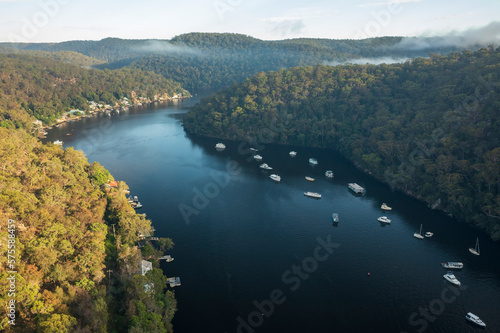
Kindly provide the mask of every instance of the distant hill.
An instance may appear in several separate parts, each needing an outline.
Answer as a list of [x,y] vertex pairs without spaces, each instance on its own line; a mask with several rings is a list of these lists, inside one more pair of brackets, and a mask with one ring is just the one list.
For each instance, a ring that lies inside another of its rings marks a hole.
[[[447,45],[434,38],[422,38],[412,39],[397,37],[384,37],[359,40],[311,39],[303,38],[274,41],[266,41],[240,34],[226,33],[189,33],[174,37],[170,40],[127,40],[115,38],[108,38],[98,41],[71,41],[59,43],[0,43],[0,47],[7,47],[22,50],[53,52],[70,51],[79,53],[104,62],[96,67],[113,69],[131,67],[149,70],[181,83],[183,87],[190,90],[227,87],[236,82],[241,82],[246,78],[262,71],[278,70],[284,68],[322,64],[336,64],[348,61],[391,61],[420,56],[427,57],[431,54],[446,54],[464,49]],[[417,40],[424,47],[414,48]],[[410,40],[414,43],[406,43]]]
[[242,141],[259,140],[265,130],[265,137],[272,143],[336,149],[360,168],[392,186],[458,218],[473,223],[488,232],[494,240],[500,240],[500,91],[498,83],[500,76],[500,49],[489,48],[473,52],[453,53],[447,56],[433,56],[429,59],[419,58],[400,64],[383,65],[321,66],[299,67],[259,74],[203,100],[189,112],[184,122],[185,129],[192,134]]

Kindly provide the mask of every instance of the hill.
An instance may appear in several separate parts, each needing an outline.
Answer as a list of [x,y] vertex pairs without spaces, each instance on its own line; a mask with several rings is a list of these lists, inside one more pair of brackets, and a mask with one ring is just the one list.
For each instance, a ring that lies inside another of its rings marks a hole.
[[494,240],[500,240],[500,136],[500,120],[498,110],[500,106],[499,82],[500,76],[500,49],[489,48],[473,52],[453,53],[448,56],[435,55],[428,59],[419,58],[400,64],[385,65],[320,66],[300,67],[259,74],[208,98],[190,111],[184,123],[186,130],[192,134],[236,140],[255,141],[335,149],[352,161],[360,168],[392,186],[458,218],[472,223],[488,232]]

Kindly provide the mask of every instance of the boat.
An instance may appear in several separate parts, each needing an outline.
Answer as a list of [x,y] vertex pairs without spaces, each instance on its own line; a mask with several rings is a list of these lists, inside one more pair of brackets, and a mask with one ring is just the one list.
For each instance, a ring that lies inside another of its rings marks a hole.
[[142,208],[142,204],[139,202],[135,202],[131,204],[134,209],[137,209]]
[[356,194],[364,194],[365,191],[364,188],[355,183],[348,183],[348,188]]
[[468,312],[466,316],[466,319],[477,325],[482,327],[486,327],[486,325],[479,317],[474,314],[470,312]]
[[309,163],[312,165],[318,165],[318,161],[314,158],[309,158]]
[[418,233],[414,233],[414,237],[418,238],[419,239],[424,239],[424,236],[422,236],[422,223],[420,227],[420,232]]
[[454,274],[450,272],[442,276],[451,283],[455,285],[459,286],[461,285],[460,281],[456,278]]
[[380,216],[377,220],[382,223],[391,223],[391,221],[388,217],[387,219],[387,216]]
[[328,170],[325,172],[325,176],[328,178],[333,178],[334,176],[333,172],[332,170]]
[[382,203],[381,208],[382,210],[386,210],[388,211],[392,210],[392,207],[389,207],[386,203]]
[[250,148],[251,151],[255,152],[259,151],[255,148]]
[[226,148],[226,146],[222,143],[217,143],[215,146],[216,149],[221,149],[221,150]]
[[305,179],[309,181],[313,182],[316,180],[314,178],[306,176]]
[[321,194],[313,192],[304,192],[304,195],[310,197],[318,199],[321,199]]
[[291,157],[295,157],[297,154],[297,152],[295,151],[290,151],[289,154]]
[[469,250],[472,254],[480,256],[478,255],[480,255],[479,242],[477,237],[476,242],[475,248],[469,248]]
[[261,161],[263,159],[261,155],[254,155],[253,158],[258,161]]
[[58,145],[62,146],[63,145],[63,141],[59,140],[57,140],[53,142],[54,145]]
[[273,168],[268,165],[269,164],[264,163],[259,166],[261,169],[269,170],[272,170]]
[[273,180],[279,182],[281,181],[281,177],[280,176],[275,174],[271,174],[269,177]]
[[447,269],[462,269],[463,267],[463,263],[461,262],[448,262],[444,263],[441,263],[442,266]]
[[428,238],[433,236],[433,233],[428,231],[428,232],[425,233],[425,237],[427,237]]
[[337,213],[332,213],[332,219],[334,223],[338,223],[339,221],[339,217]]

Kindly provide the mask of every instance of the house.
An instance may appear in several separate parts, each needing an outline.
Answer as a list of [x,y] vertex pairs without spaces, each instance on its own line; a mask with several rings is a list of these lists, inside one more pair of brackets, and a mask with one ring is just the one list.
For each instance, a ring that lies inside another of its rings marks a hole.
[[141,274],[144,275],[149,271],[152,270],[153,266],[152,267],[152,262],[147,261],[145,260],[141,260]]

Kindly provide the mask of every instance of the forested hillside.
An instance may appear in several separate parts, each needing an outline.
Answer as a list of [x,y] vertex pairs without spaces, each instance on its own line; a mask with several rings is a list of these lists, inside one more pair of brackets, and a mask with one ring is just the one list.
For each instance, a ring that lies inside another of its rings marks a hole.
[[[443,54],[462,49],[446,45],[433,38],[415,38],[416,42],[410,45],[402,43],[403,37],[384,37],[355,40],[313,39],[304,38],[275,41],[266,41],[240,34],[226,33],[189,33],[175,37],[170,40],[126,40],[115,38],[107,38],[100,41],[71,41],[59,43],[0,43],[0,46],[22,50],[54,52],[73,51],[104,62],[96,67],[114,69],[126,67],[138,68],[153,71],[175,81],[180,82],[183,87],[189,90],[222,88],[243,80],[261,71],[268,71],[299,66],[336,63],[365,58],[374,58],[385,57],[398,59],[419,56],[428,56],[432,53]],[[411,47],[416,43],[429,46],[419,48]]]
[[[13,308],[14,317],[1,316],[0,331],[6,332],[172,332],[171,320],[176,310],[176,303],[173,293],[166,290],[166,279],[158,265],[158,256],[173,245],[171,239],[160,239],[154,248],[147,240],[142,240],[143,252],[138,248],[139,236],[151,234],[151,223],[142,216],[136,215],[125,197],[127,186],[121,181],[116,188],[104,187],[113,177],[98,163],[89,164],[81,152],[69,148],[65,150],[51,144],[44,145],[23,130],[0,128],[0,236],[1,250],[0,281],[1,285],[0,300],[5,307]],[[154,269],[141,276],[141,258],[152,260]],[[12,319],[16,325],[9,324]]]
[[117,100],[123,97],[131,98],[132,91],[136,92],[138,96],[151,97],[158,94],[166,93],[170,96],[184,92],[180,84],[156,74],[136,69],[105,70],[87,69],[60,61],[28,55],[12,54],[0,55],[0,108],[5,111],[0,113],[0,120],[3,127],[10,126],[20,126],[21,121],[25,121],[31,116],[48,123],[59,117],[61,113],[73,109],[88,110],[87,101],[102,102],[106,104],[114,105]]
[[189,112],[184,123],[187,131],[194,134],[237,140],[263,141],[282,144],[329,148],[337,150],[357,165],[390,185],[458,218],[473,223],[487,231],[495,241],[500,239],[500,93],[500,49],[489,48],[472,52],[454,53],[448,56],[434,56],[429,59],[418,58],[401,64],[384,65],[326,66],[301,67],[259,74],[241,84],[235,85],[205,100]]

